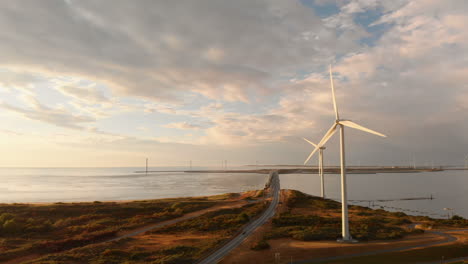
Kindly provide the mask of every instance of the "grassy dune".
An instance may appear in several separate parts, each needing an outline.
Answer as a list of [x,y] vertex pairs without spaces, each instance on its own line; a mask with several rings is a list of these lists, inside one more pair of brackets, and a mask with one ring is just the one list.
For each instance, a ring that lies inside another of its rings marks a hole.
[[[201,197],[122,202],[60,203],[44,205],[14,204],[0,204],[0,262],[17,260],[13,263],[107,263],[132,263],[177,264],[192,263],[214,249],[234,235],[247,223],[261,214],[268,205],[268,201],[262,201],[263,194],[260,190],[246,193]],[[280,210],[261,236],[256,236],[251,246],[244,251],[256,252],[260,254],[270,247],[269,241],[280,238],[301,241],[319,241],[334,240],[341,235],[341,205],[337,202],[312,196],[296,191],[283,191],[284,197]],[[411,223],[420,223],[427,228],[468,227],[468,220],[458,217],[447,220],[441,220],[422,217],[409,216],[403,213],[378,210],[357,206],[349,206],[352,237],[365,241],[398,239],[408,235],[424,231],[407,229]],[[183,219],[176,223],[166,225],[129,238],[111,242],[99,243],[140,228],[183,216],[192,212],[191,218]],[[433,251],[413,251],[414,258],[427,254],[434,256],[447,251],[454,252],[453,256],[459,256],[458,252],[467,251],[466,245],[459,246],[438,247]],[[370,256],[357,259],[347,263],[375,263],[376,257]],[[396,263],[408,253],[390,258],[386,255],[379,256]],[[452,255],[444,254],[448,258]]]
[[113,238],[119,233],[182,216],[187,213],[211,207],[224,202],[230,195],[208,197],[150,200],[126,202],[103,202],[81,203],[59,203],[44,205],[16,204],[0,204],[0,262],[31,254],[45,254],[64,251]]
[[[335,201],[308,195],[301,192],[292,190],[288,194],[285,204],[287,210],[274,218],[272,222],[272,229],[264,235],[264,239],[289,238],[304,241],[335,240],[341,236],[341,204]],[[420,223],[424,226],[432,228],[457,227],[468,227],[468,220],[456,216],[449,220],[434,219],[427,217],[410,216],[400,212],[390,212],[380,209],[374,210],[366,207],[358,206],[349,206],[350,230],[352,237],[361,241],[384,240],[398,239],[410,234],[420,233],[424,230],[411,230],[407,227],[413,223]]]
[[166,264],[186,264],[193,263],[238,232],[243,225],[263,212],[268,203],[259,203],[250,203],[238,208],[222,209],[205,213],[197,217],[146,232],[145,234],[108,243],[95,244],[59,253],[51,254],[27,263],[103,263],[143,263]]

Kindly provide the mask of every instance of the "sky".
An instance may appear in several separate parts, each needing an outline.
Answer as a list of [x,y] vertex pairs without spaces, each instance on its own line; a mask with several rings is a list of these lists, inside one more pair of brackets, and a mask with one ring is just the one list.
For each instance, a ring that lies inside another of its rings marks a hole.
[[[221,160],[228,160],[228,165],[258,164],[302,164],[312,149],[301,137],[317,142],[334,121],[328,67],[332,65],[340,116],[385,134],[387,139],[350,129],[346,130],[347,163],[351,165],[417,165],[463,164],[468,147],[468,2],[461,0],[378,1],[374,0],[250,0],[226,1],[222,0],[176,1],[7,0],[0,3],[0,167],[110,167],[143,166],[147,156],[151,166],[188,166],[190,159],[194,166],[221,166]],[[325,165],[338,164],[338,136],[327,143]],[[309,164],[317,164],[316,156]]]

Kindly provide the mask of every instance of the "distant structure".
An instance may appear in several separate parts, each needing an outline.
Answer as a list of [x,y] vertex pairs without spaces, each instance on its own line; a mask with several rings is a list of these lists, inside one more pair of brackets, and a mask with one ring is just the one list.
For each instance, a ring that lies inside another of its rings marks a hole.
[[[323,150],[327,148],[323,147],[319,147],[319,164],[318,168],[321,180],[321,197],[324,198],[325,198],[325,190],[324,175],[323,156]],[[305,141],[312,145],[316,148],[319,146],[305,138],[303,138]],[[304,163],[304,165],[309,161],[312,156],[313,155],[309,155],[309,156]]]
[[447,211],[447,219],[450,219],[451,215],[450,217],[450,212],[452,212],[452,218],[453,216],[453,210],[455,209],[451,208],[443,208],[443,210]]
[[146,167],[145,174],[148,174],[148,158],[146,158]]
[[342,239],[338,240],[341,242],[352,242],[354,241],[350,235],[349,228],[347,198],[346,173],[345,156],[344,127],[346,126],[383,137],[387,137],[385,135],[357,124],[349,120],[340,119],[336,101],[333,80],[332,69],[330,65],[330,80],[332,92],[332,97],[335,115],[335,121],[331,128],[327,132],[310,155],[311,156],[325,144],[333,135],[339,128],[340,132],[340,143],[341,177],[341,189],[342,211]]

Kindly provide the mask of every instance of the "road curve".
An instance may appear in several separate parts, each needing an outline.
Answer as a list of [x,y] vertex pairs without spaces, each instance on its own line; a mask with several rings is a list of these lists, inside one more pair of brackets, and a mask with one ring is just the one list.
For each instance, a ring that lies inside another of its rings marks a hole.
[[204,259],[196,263],[199,264],[212,264],[217,263],[224,257],[243,242],[243,241],[259,227],[261,226],[272,217],[274,216],[276,208],[279,202],[280,185],[278,171],[274,171],[269,175],[273,176],[271,178],[270,188],[273,192],[273,197],[272,201],[267,209],[263,214],[263,215],[247,225],[241,232],[240,234],[233,238],[228,242],[220,248]]
[[[387,253],[409,250],[418,248],[429,247],[449,243],[457,240],[457,238],[449,234],[445,233],[446,232],[451,232],[468,231],[468,229],[460,229],[456,230],[448,230],[444,232],[441,231],[425,231],[428,233],[432,233],[444,237],[445,239],[441,241],[432,242],[409,246],[388,249],[384,249],[366,252],[339,256],[320,258],[313,259],[303,260],[292,262],[292,264],[300,264],[317,263],[331,261],[346,259],[356,257],[366,256]],[[437,263],[435,262],[427,262],[427,264]],[[467,257],[463,258],[459,258],[462,260]],[[459,259],[453,259],[456,261]]]

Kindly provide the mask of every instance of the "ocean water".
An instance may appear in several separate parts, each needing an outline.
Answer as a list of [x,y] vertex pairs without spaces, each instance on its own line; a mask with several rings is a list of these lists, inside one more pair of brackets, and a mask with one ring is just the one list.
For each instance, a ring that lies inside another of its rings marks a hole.
[[[391,211],[402,211],[408,214],[415,215],[423,215],[438,218],[446,218],[448,214],[456,214],[468,218],[468,171],[442,171],[438,172],[404,173],[362,174],[347,174],[348,196],[348,200],[388,200],[395,199],[395,201],[381,202],[374,202],[373,208],[380,208]],[[320,195],[320,179],[318,175],[295,174],[283,175],[281,178],[281,188],[286,189],[294,189],[302,191],[309,194]],[[340,181],[340,175],[334,174],[329,175],[325,175],[325,195],[329,198],[340,201],[341,200]],[[397,200],[404,198],[431,197],[432,194],[433,200]],[[372,205],[372,202],[349,202],[352,204],[367,206]],[[443,208],[449,208],[454,209],[448,211]]]
[[[238,192],[262,188],[268,176],[264,174],[242,173],[203,173],[163,172],[143,174],[134,173],[143,168],[130,168],[0,168],[0,203],[49,202],[96,201],[151,199],[174,197],[212,195],[230,192]],[[397,201],[381,202],[374,202],[374,208],[382,208],[393,211],[401,211],[415,215],[426,215],[434,217],[446,217],[448,212],[443,208],[454,208],[451,212],[468,218],[468,171],[442,171],[442,172],[370,174],[348,174],[348,199],[353,200],[366,200],[395,199]],[[320,180],[318,175],[302,174],[280,175],[281,187],[285,189],[295,189],[314,195],[320,195]],[[328,198],[340,200],[340,176],[331,174],[326,176],[326,194]],[[416,197],[429,197],[433,195],[434,200],[421,200],[401,201],[396,199]],[[157,170],[186,170],[187,168],[171,168],[157,168]],[[355,204],[369,206],[369,202],[351,202]]]
[[[179,172],[135,173],[143,168],[125,168],[0,168],[0,203],[49,202],[96,201],[151,199],[174,197],[212,195],[230,192],[237,192],[249,189],[262,189],[267,176],[263,174],[205,173],[189,173]],[[188,168],[150,168],[150,170],[184,170]]]

